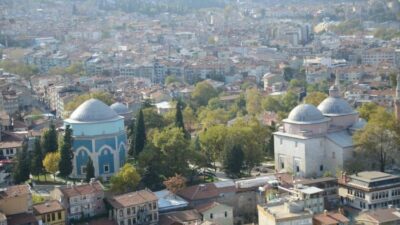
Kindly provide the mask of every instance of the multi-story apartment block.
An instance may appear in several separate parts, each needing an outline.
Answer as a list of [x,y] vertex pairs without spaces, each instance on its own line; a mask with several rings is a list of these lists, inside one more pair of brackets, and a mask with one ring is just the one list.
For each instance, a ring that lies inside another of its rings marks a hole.
[[120,225],[153,225],[157,224],[159,219],[158,212],[158,200],[156,195],[152,192],[146,189],[147,190],[142,190],[112,197],[108,201],[112,208],[109,212],[115,222],[116,221]]
[[362,63],[365,64],[376,65],[384,62],[393,65],[396,63],[396,54],[395,49],[387,48],[372,48],[374,49],[369,49],[364,51],[362,54]]
[[48,72],[50,68],[59,67],[64,68],[70,66],[71,62],[66,54],[64,54],[59,51],[52,51],[43,50],[39,51],[35,51],[28,54],[24,56],[24,62],[30,65],[34,65],[42,72]]
[[105,206],[103,201],[104,197],[104,188],[102,184],[98,181],[92,180],[89,184],[77,185],[62,188],[56,187],[50,194],[53,199],[60,201],[61,205],[66,209],[67,218],[69,221],[79,219],[83,217],[91,217],[105,213]]
[[344,173],[339,180],[339,195],[343,203],[360,210],[382,208],[386,208],[390,205],[400,206],[400,176],[393,175],[376,171],[366,171],[348,176]]

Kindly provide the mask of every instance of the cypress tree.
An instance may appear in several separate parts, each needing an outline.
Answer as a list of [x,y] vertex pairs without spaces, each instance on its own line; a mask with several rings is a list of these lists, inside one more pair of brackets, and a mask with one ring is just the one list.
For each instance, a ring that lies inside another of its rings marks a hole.
[[224,169],[226,173],[232,176],[239,177],[242,170],[244,166],[244,153],[241,145],[234,145],[234,146],[225,150],[224,165]]
[[135,148],[135,156],[138,156],[140,152],[144,149],[146,142],[146,135],[144,119],[143,111],[141,110],[140,109],[139,113],[136,126],[135,135],[134,150]]
[[175,123],[175,126],[182,129],[182,131],[184,134],[186,139],[190,139],[190,135],[189,134],[186,130],[184,124],[182,110],[182,105],[179,99],[176,105]]
[[73,141],[72,136],[72,129],[71,131],[70,125],[66,125],[65,134],[64,132],[63,142],[61,143],[60,150],[59,173],[60,172],[60,177],[67,177],[72,173],[73,167],[72,159],[73,159],[72,145]]
[[18,153],[17,158],[17,162],[15,166],[13,174],[14,182],[14,183],[19,184],[29,180],[30,176],[30,163],[27,149],[28,147],[26,143],[25,144],[24,142],[22,151]]
[[40,139],[36,139],[34,145],[34,149],[31,164],[31,174],[35,176],[39,176],[43,171],[44,170],[42,162],[44,157],[43,156],[43,155],[40,143]]
[[42,141],[42,148],[44,153],[46,154],[50,152],[56,152],[58,149],[58,135],[54,124],[52,120],[49,125],[49,129],[44,132],[43,134]]
[[135,155],[135,138],[136,132],[135,120],[132,120],[129,126],[128,127],[128,132],[129,146],[128,154],[132,157]]
[[89,158],[87,163],[86,166],[86,181],[89,182],[91,178],[94,178],[95,176],[95,171],[93,163],[91,159],[92,158]]

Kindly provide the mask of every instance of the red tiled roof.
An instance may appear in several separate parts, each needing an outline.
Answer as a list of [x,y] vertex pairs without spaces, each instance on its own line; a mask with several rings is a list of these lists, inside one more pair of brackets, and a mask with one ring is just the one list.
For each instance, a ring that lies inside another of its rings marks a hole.
[[114,208],[123,208],[135,205],[141,204],[158,200],[157,196],[152,192],[148,190],[142,190],[140,191],[139,191],[128,193],[110,198],[108,201]]
[[192,221],[201,220],[202,217],[201,216],[196,210],[187,210],[183,211],[180,211],[172,212],[164,214],[161,214],[159,218],[159,225],[165,225],[182,224]]
[[234,192],[237,190],[234,186],[229,186],[225,187],[217,188],[214,183],[206,183],[208,184],[203,184],[191,186],[183,189],[178,192],[177,194],[187,200],[192,200],[207,199],[214,198],[218,197],[221,193]]
[[0,199],[11,198],[15,197],[16,196],[28,194],[30,193],[30,186],[28,185],[14,185],[16,186],[11,186],[6,188],[2,190],[0,190]]
[[104,189],[102,185],[99,181],[96,181],[91,184],[87,184],[76,186],[60,188],[61,191],[65,196],[70,197],[78,196],[82,195],[86,195],[94,193],[100,193],[104,192]]
[[23,225],[27,224],[36,225],[38,224],[38,222],[36,218],[33,214],[27,213],[20,213],[22,214],[17,214],[9,216],[7,216],[7,224],[10,225]]
[[208,210],[220,205],[220,203],[214,201],[214,202],[207,203],[199,205],[195,207],[197,211],[200,211],[198,212],[202,213]]
[[35,214],[44,214],[46,213],[59,211],[64,210],[63,206],[56,200],[52,200],[54,201],[50,201],[34,205],[33,204],[33,208],[35,212]]

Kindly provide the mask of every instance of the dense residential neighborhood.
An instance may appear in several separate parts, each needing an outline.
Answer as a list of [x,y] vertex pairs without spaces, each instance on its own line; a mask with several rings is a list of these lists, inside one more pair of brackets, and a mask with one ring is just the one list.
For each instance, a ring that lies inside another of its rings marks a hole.
[[400,0],[144,0],[0,0],[0,225],[230,225],[249,224],[272,225],[387,225],[400,223]]

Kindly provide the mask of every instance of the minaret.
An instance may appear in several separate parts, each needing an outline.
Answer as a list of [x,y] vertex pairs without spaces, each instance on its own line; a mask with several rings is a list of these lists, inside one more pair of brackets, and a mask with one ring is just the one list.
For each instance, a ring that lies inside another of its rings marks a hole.
[[394,107],[395,115],[397,120],[400,121],[400,73],[399,75],[398,73],[397,78],[396,95],[394,99]]

